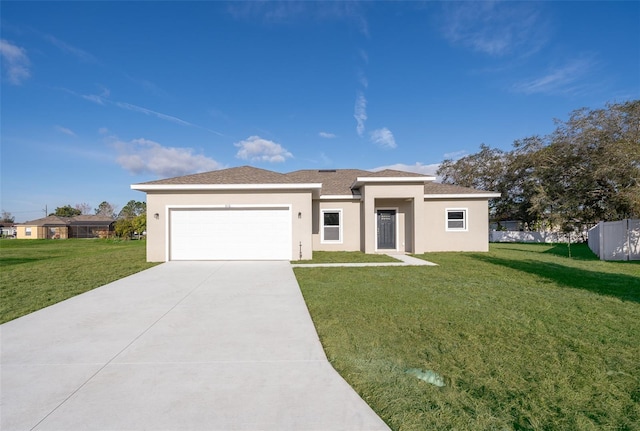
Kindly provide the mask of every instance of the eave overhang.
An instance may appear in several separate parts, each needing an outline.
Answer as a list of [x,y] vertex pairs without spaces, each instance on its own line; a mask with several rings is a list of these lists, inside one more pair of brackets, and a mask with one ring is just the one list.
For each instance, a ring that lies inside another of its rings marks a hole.
[[424,183],[434,181],[436,180],[436,177],[430,176],[421,176],[419,177],[357,177],[353,184],[351,185],[351,189],[356,189],[366,184],[378,183],[406,184],[417,183]]
[[425,194],[423,199],[471,199],[475,198],[480,199],[489,199],[502,197],[500,193],[492,193],[488,192],[486,193],[472,193],[450,194]]
[[250,190],[269,191],[276,191],[293,190],[297,191],[308,190],[312,192],[314,198],[318,198],[322,187],[322,183],[285,183],[273,184],[267,183],[265,184],[132,184],[131,189],[145,192],[182,191],[246,191]]

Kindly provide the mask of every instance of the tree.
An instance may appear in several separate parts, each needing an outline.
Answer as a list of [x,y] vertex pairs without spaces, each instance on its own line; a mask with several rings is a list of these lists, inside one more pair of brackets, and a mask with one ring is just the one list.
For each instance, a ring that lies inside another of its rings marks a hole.
[[79,210],[80,211],[82,215],[89,215],[91,212],[91,206],[87,203],[81,203],[75,205],[75,209]]
[[130,200],[122,209],[118,215],[119,219],[125,218],[129,219],[130,218],[134,218],[138,216],[146,214],[146,203],[133,200]]
[[13,224],[15,220],[14,216],[9,212],[2,210],[0,221],[0,223],[6,223]]
[[103,201],[95,210],[95,214],[112,218],[115,218],[117,207],[110,203],[106,201]]
[[504,152],[481,145],[480,152],[465,157],[457,161],[445,160],[438,171],[444,182],[500,192],[501,198],[494,200],[490,207],[492,215],[497,220],[517,219],[526,221],[529,225],[544,224],[566,232],[592,225],[601,220],[616,220],[640,216],[640,100],[608,105],[604,109],[590,110],[585,108],[574,111],[566,122],[556,121],[556,129],[548,136],[534,136],[515,141],[511,151]]
[[81,215],[81,211],[75,208],[70,205],[66,205],[62,207],[57,207],[53,213],[49,214],[50,216],[52,215],[62,217],[73,217],[79,215]]
[[[456,161],[449,159],[443,161],[438,170],[437,175],[441,176],[443,183],[453,184],[461,186],[474,188],[482,190],[499,192],[505,194],[507,185],[505,179],[509,162],[508,158],[508,154],[498,149],[493,149],[486,145],[482,144],[478,153],[466,156]],[[490,211],[493,218],[504,211],[500,206],[500,201],[492,199],[489,203]]]
[[123,238],[130,239],[135,231],[135,228],[133,224],[133,219],[127,219],[123,218],[117,220],[114,227],[115,232],[116,236]]

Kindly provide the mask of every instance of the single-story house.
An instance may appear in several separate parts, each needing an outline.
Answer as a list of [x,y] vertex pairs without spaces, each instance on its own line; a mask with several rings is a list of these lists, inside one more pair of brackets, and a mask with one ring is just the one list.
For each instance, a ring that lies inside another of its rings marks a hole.
[[488,251],[488,200],[501,196],[495,193],[436,183],[435,177],[394,170],[375,172],[353,169],[301,170],[285,174],[244,166],[130,185],[132,189],[147,192],[147,261],[196,260],[285,260],[311,259],[315,250],[414,253],[437,251]]
[[0,223],[0,237],[14,237],[16,234],[16,228],[14,224],[12,223],[4,222],[6,223]]
[[56,239],[79,238],[104,238],[110,236],[114,230],[115,219],[106,216],[96,215],[82,215],[71,217],[63,217],[51,215],[40,219],[16,224],[16,237],[19,239]]

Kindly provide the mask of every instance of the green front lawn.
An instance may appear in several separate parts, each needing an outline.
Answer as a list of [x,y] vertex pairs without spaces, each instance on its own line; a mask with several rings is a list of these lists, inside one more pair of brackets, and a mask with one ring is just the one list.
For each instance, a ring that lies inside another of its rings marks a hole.
[[0,324],[121,278],[151,267],[156,263],[146,263],[145,241],[123,241],[94,239],[32,240],[0,239]]
[[293,264],[310,264],[333,263],[370,263],[393,262],[399,262],[398,260],[385,254],[368,254],[358,251],[336,251],[332,252],[322,251],[313,251],[313,260],[300,260],[290,262]]
[[[492,244],[489,253],[430,253],[422,256],[439,267],[298,268],[294,269],[327,355],[336,369],[394,430],[640,430],[640,262],[601,262],[583,245],[572,245],[572,259],[567,258],[567,245]],[[443,377],[447,386],[437,387],[416,378],[408,369],[431,370]]]

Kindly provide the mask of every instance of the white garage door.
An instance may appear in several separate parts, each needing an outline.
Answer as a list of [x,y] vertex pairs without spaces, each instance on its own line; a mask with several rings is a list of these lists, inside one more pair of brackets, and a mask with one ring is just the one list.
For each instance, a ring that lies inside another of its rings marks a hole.
[[170,260],[292,260],[291,213],[289,208],[271,208],[172,209],[170,213],[170,226],[169,240]]

